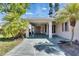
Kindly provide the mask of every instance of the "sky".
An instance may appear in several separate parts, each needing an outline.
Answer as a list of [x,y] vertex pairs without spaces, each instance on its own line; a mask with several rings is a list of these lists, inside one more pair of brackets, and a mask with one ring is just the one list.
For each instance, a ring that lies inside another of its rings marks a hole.
[[[27,10],[25,14],[21,16],[24,18],[37,18],[41,17],[42,18],[46,18],[47,17],[48,18],[49,17],[48,12],[49,14],[49,7],[48,3],[32,3],[30,4],[28,9],[25,10]],[[59,6],[61,10],[65,5],[64,3],[60,3]],[[0,22],[2,22],[2,17],[3,19],[4,15],[0,13]]]
[[[49,17],[48,12],[49,14],[49,7],[48,3],[34,3],[30,4],[29,9],[27,9],[27,11],[25,15],[23,15],[24,18],[28,18],[33,17],[37,18],[41,17],[44,18]],[[63,8],[65,4],[62,3],[58,5],[60,6],[58,7]]]

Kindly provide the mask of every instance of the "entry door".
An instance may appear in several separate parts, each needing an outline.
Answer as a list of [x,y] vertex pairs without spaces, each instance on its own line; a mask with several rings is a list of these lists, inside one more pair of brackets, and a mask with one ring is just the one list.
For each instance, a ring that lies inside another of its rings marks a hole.
[[36,26],[35,29],[36,34],[37,33],[41,33],[41,26]]

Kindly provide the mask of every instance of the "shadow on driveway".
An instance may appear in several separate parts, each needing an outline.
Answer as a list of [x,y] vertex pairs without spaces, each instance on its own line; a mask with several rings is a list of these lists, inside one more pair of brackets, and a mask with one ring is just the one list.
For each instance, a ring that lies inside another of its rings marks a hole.
[[[73,43],[73,45],[71,46],[63,44],[60,45],[59,43],[58,45],[59,41],[64,40],[69,40],[67,39],[56,36],[52,36],[54,37],[52,39],[48,39],[48,38],[46,39],[50,42],[48,43],[43,43],[39,44],[39,43],[34,46],[35,49],[39,51],[44,51],[49,54],[53,54],[52,53],[56,55],[59,55],[63,53],[59,53],[62,51],[63,52],[65,56],[79,56],[79,45],[77,45]],[[52,43],[52,44],[51,45],[51,43]]]
[[51,44],[53,43],[49,43],[45,42],[47,43],[39,43],[33,47],[35,48],[35,49],[41,52],[42,51],[47,52],[45,53],[51,54],[60,55],[60,51],[57,50],[55,46],[56,45]]

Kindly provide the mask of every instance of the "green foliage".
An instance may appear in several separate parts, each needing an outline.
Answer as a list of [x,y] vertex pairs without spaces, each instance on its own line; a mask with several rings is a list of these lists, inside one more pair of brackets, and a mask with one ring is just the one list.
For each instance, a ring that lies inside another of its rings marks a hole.
[[53,11],[53,4],[51,3],[49,3],[49,9],[50,7],[49,12],[49,16],[52,17]]
[[[10,22],[18,20],[18,18],[20,18],[20,16],[18,14],[18,13],[9,12],[3,19],[3,20],[10,21]],[[15,18],[15,16],[16,16],[16,17]]]
[[79,14],[79,4],[77,3],[71,3],[73,4],[68,4],[65,8],[70,14],[74,14],[72,13],[76,14],[78,12]]
[[[79,19],[79,15],[78,17],[79,13],[79,4],[75,3],[71,3],[73,4],[68,4],[63,10],[59,10],[56,15],[55,17],[57,21],[61,22],[70,21],[70,24],[72,21],[72,24],[74,20],[75,21]],[[72,26],[72,25],[71,24],[71,26]]]
[[30,5],[27,3],[1,3],[0,6],[0,12],[5,12],[6,13],[10,12],[17,13],[20,15],[24,14],[26,12],[26,8]]
[[26,29],[27,25],[28,25],[28,21],[21,19],[21,15],[25,14],[29,4],[25,3],[4,3],[0,4],[0,12],[2,12],[6,13],[6,15],[3,19],[9,22],[7,23],[4,25],[3,24],[3,28],[4,34],[2,34],[6,37],[14,37],[23,30]]
[[28,27],[28,21],[20,19],[12,22],[8,22],[6,26],[6,23],[3,27],[4,31],[4,36],[7,37],[14,37],[19,33],[21,29],[25,29],[26,30],[27,25]]
[[55,3],[54,10],[55,8],[55,12],[59,10],[59,3]]
[[51,7],[53,7],[52,3],[49,3],[49,7],[53,8]]
[[49,16],[52,17],[53,13],[53,11],[57,12],[59,9],[59,3],[55,3],[53,6],[53,3],[49,3]]

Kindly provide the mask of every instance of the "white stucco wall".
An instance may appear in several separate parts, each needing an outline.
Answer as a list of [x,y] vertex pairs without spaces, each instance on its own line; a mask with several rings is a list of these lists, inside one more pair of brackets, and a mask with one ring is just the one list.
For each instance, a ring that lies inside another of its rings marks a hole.
[[67,31],[63,31],[62,33],[62,24],[60,23],[61,24],[57,24],[56,27],[56,34],[60,36],[65,38],[70,39],[71,36],[70,33],[71,35],[70,30],[70,25],[68,24],[69,26],[69,30]]
[[75,34],[74,39],[75,39],[79,40],[79,21],[77,21],[75,29],[75,33],[74,36]]
[[[69,22],[68,21],[69,29],[68,31],[63,31],[62,33],[62,24],[57,24],[56,29],[56,34],[62,37],[69,39],[71,38],[71,27]],[[77,21],[75,28],[74,40],[77,40],[75,39],[79,40],[79,21]]]

